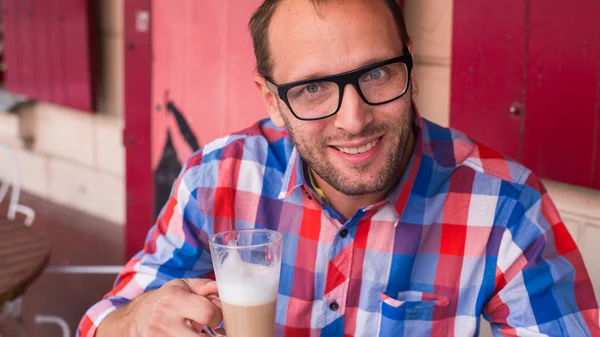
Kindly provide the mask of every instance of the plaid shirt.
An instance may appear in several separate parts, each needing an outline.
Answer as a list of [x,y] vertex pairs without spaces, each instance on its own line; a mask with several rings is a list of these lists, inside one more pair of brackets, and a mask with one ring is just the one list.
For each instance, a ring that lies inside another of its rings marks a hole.
[[110,293],[86,313],[79,326],[78,336],[93,336],[96,327],[107,314],[144,292],[158,288],[173,278],[214,278],[207,240],[212,234],[236,228],[268,228],[284,233],[284,250],[276,322],[276,336],[476,336],[481,315],[490,321],[496,336],[600,336],[598,305],[582,258],[541,181],[527,169],[452,129],[443,128],[417,116],[416,129],[418,136],[413,156],[401,180],[384,201],[359,210],[351,219],[345,220],[315,190],[287,132],[264,120],[244,131],[213,141],[188,159],[168,201],[147,237],[144,249],[127,264]]

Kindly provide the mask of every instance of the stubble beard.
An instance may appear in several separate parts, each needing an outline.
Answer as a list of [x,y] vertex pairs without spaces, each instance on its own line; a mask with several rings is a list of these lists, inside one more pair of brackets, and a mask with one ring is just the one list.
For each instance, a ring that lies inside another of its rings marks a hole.
[[[317,142],[316,146],[312,146],[291,125],[286,115],[281,113],[285,121],[289,133],[302,159],[316,174],[337,191],[348,196],[359,196],[373,194],[388,190],[395,186],[402,174],[401,170],[406,157],[412,154],[412,149],[409,144],[411,135],[414,131],[413,127],[415,115],[412,102],[410,101],[409,108],[398,125],[379,124],[367,125],[361,134],[353,136],[347,135],[335,137],[321,137]],[[392,147],[386,157],[384,166],[377,172],[368,172],[375,163],[368,163],[361,165],[352,165],[354,173],[350,176],[343,176],[332,163],[328,162],[326,153],[327,145],[335,141],[347,141],[353,138],[363,138],[384,133],[386,140]]]

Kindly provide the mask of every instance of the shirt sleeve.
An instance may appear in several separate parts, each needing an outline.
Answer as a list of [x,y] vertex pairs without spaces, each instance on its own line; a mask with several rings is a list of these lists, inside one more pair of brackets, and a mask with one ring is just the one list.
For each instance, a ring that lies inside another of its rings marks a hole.
[[114,288],[99,302],[90,308],[85,314],[79,324],[76,335],[90,337],[94,336],[98,326],[109,313],[125,305],[138,296],[148,291],[159,288],[168,281],[178,278],[206,277],[214,279],[210,254],[208,250],[208,233],[206,217],[198,203],[197,197],[198,193],[197,186],[201,186],[200,180],[202,176],[201,154],[195,154],[188,160],[174,184],[170,197],[159,215],[155,224],[148,232],[143,249],[127,263],[115,281]]
[[575,243],[561,219],[556,208],[541,181],[535,175],[530,174],[513,209],[509,223],[503,235],[497,259],[495,289],[494,294],[485,306],[484,317],[490,321],[494,336],[600,336],[598,305],[596,301],[592,285],[581,255]]

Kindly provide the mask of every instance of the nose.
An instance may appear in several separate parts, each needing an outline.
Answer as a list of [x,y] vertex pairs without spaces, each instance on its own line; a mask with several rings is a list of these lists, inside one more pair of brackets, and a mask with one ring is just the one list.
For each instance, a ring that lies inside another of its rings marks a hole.
[[334,117],[334,124],[336,128],[344,130],[351,134],[356,135],[360,134],[367,125],[373,121],[373,116],[372,107],[363,101],[355,87],[349,83],[344,89],[341,105],[339,111]]

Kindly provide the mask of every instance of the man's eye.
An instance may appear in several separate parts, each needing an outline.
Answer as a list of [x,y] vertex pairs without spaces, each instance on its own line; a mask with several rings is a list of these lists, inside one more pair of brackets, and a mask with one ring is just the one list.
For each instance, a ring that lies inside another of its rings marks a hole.
[[384,76],[384,71],[381,69],[375,69],[370,72],[368,77],[372,80],[377,80]]
[[313,83],[314,84],[310,84],[305,87],[306,92],[310,93],[308,94],[313,94],[319,91],[319,87],[318,85]]

